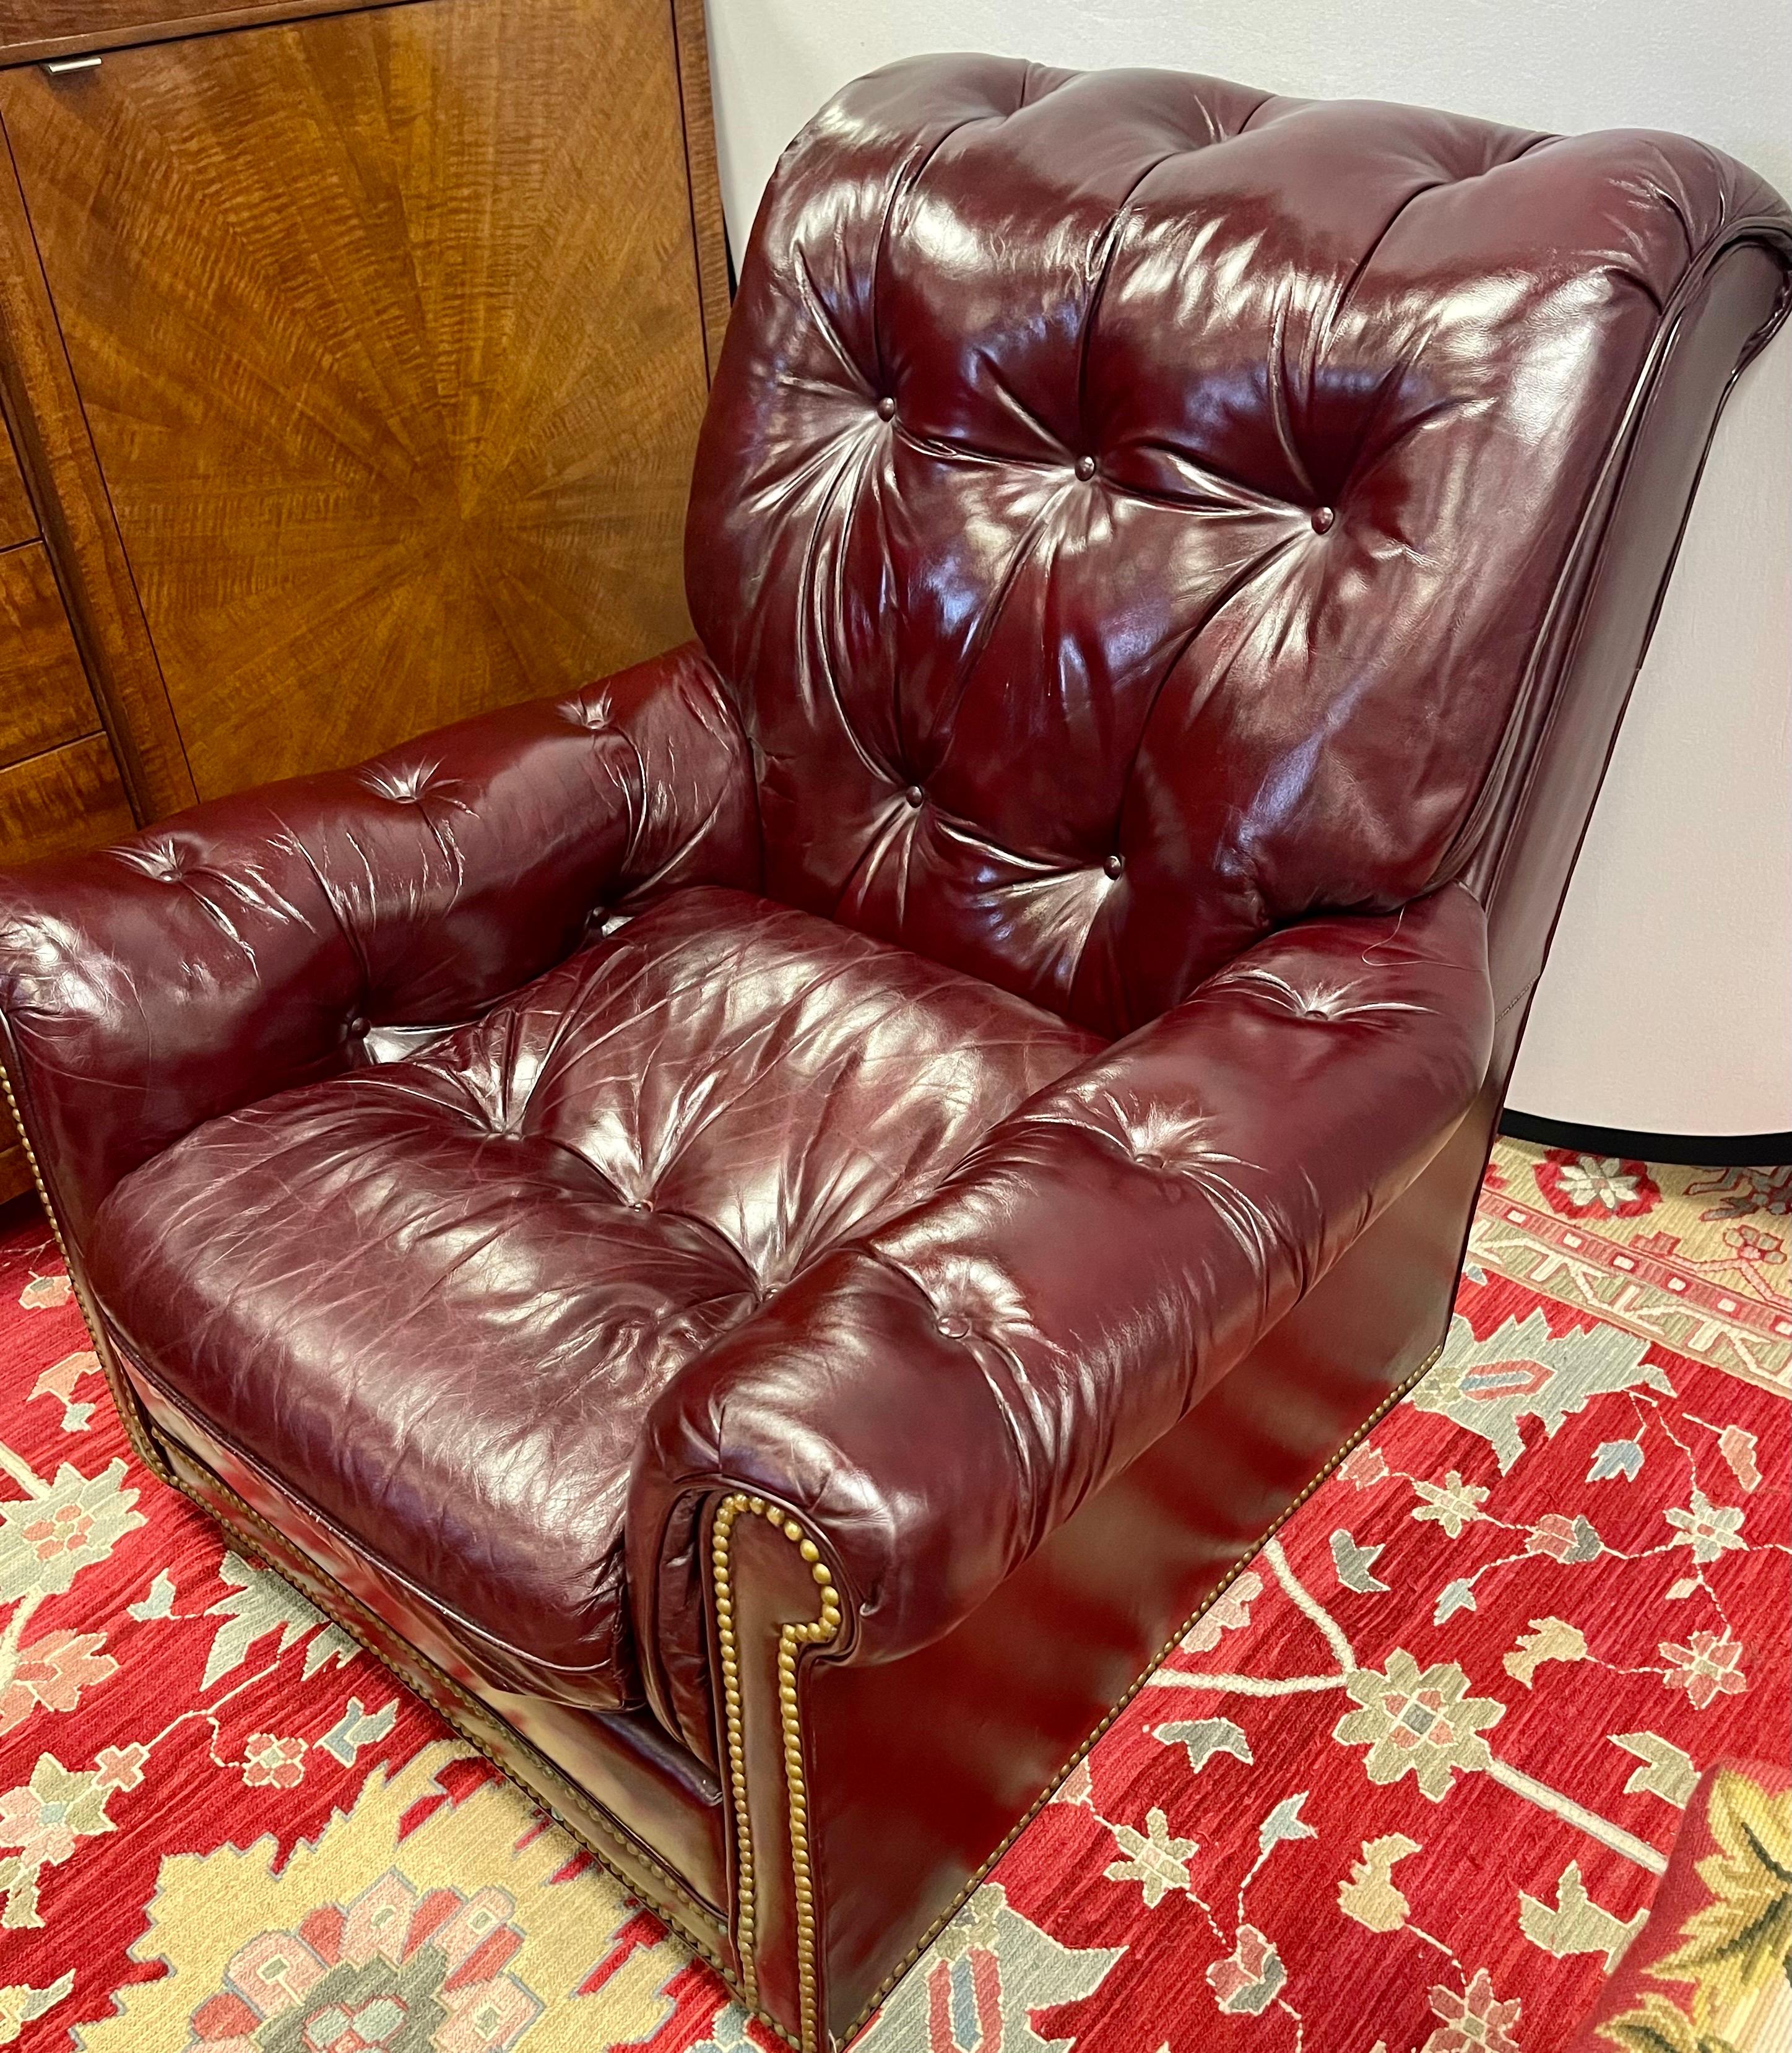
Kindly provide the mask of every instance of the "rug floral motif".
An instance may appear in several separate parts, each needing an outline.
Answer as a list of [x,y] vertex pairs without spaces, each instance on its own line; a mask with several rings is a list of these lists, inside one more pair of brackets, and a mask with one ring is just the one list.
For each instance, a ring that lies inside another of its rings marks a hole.
[[[883,2006],[857,2053],[1783,2053],[1789,1924],[1785,1779],[1759,1767],[1788,1757],[1788,1392],[1792,1389],[1792,1171],[1675,1169],[1504,1144],[1488,1176],[1446,1355],[1210,1609]],[[108,2053],[547,2053],[555,2048],[726,2053],[774,2046],[709,1971],[341,1633],[137,1467],[112,1415],[54,1247],[37,1219],[16,1214],[0,1268],[0,2044]]]

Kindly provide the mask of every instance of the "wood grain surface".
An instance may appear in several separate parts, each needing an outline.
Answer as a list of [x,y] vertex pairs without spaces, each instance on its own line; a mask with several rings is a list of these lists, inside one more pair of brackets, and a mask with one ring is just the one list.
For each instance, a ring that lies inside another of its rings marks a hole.
[[0,422],[0,549],[9,548],[22,541],[34,538],[39,531],[37,520],[4,426]]
[[[63,57],[67,54],[225,29],[273,20],[287,20],[357,9],[369,4],[369,0],[0,0],[0,64]],[[408,4],[410,0],[374,0],[374,4]]]
[[410,734],[498,703],[555,689],[669,645],[688,633],[680,563],[683,506],[706,387],[704,332],[672,15],[665,0],[431,0],[113,53],[96,69],[52,79],[34,68],[0,73],[0,104],[81,403],[191,772],[201,796],[358,758]]
[[731,304],[729,251],[716,154],[712,85],[708,54],[704,0],[671,0],[683,113],[692,215],[708,378],[713,379]]
[[147,821],[190,803],[196,794],[72,374],[9,150],[0,155],[0,392],[14,451],[57,568],[73,632],[112,737],[126,789],[140,818]]
[[0,771],[0,868],[57,855],[76,853],[131,833],[135,824],[106,736],[96,733]]
[[44,546],[33,541],[0,553],[0,764],[10,764],[99,730],[100,721]]

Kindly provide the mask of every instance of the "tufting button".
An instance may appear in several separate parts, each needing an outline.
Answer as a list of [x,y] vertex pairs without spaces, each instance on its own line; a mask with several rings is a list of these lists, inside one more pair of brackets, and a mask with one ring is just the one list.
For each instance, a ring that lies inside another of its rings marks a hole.
[[631,1201],[626,1208],[632,1213],[637,1215],[645,1215],[651,1212],[652,1206],[649,1200],[644,1199]]
[[959,1313],[942,1314],[936,1321],[936,1329],[942,1336],[954,1339],[967,1338],[971,1330],[969,1321]]
[[1312,524],[1315,531],[1322,535],[1328,532],[1333,526],[1335,520],[1335,510],[1328,506],[1320,506],[1314,509],[1312,514]]
[[608,694],[603,693],[593,701],[575,699],[562,703],[558,710],[569,723],[588,732],[598,732],[610,724],[610,704]]
[[1080,481],[1088,481],[1094,477],[1097,467],[1096,459],[1092,456],[1085,454],[1077,458],[1075,465],[1075,474]]
[[350,1019],[347,1024],[347,1033],[351,1038],[357,1038],[363,1037],[369,1032],[371,1023],[367,1018],[357,1015]]
[[1139,1166],[1151,1171],[1162,1171],[1167,1166],[1163,1156],[1155,1152],[1147,1150],[1139,1152],[1134,1157]]
[[886,395],[879,398],[876,406],[876,410],[880,418],[887,422],[893,418],[896,411],[896,402],[892,397]]
[[1105,875],[1111,879],[1117,879],[1123,874],[1125,866],[1124,857],[1117,852],[1109,854],[1104,860],[1103,866]]
[[918,808],[923,804],[925,795],[922,787],[917,784],[911,784],[904,790],[904,797],[908,805],[912,808]]

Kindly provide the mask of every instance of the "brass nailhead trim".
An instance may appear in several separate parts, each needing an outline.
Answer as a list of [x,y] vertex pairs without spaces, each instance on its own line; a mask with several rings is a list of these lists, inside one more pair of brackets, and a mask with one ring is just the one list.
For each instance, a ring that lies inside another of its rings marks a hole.
[[[594,1841],[590,1827],[594,1825],[675,1893],[690,1894],[638,1842],[596,1815],[582,1824],[521,1778],[488,1742],[463,1721],[457,1687],[420,1651],[402,1641],[414,1670],[400,1665],[344,1611],[359,1611],[383,1633],[393,1631],[307,1555],[306,1568],[344,1608],[339,1610],[304,1585],[284,1565],[278,1549],[304,1553],[300,1545],[265,1519],[198,1456],[187,1455],[237,1509],[242,1524],[227,1517],[177,1471],[171,1471],[170,1484],[354,1640],[413,1694],[423,1699],[462,1740],[477,1751],[594,1857],[629,1895],[647,1904],[701,1957],[725,1976],[726,1969],[714,1948],[688,1925],[678,1912],[648,1892]],[[485,1713],[511,1733],[519,1750],[540,1762],[545,1772],[559,1780],[567,1778],[495,1710]],[[276,1544],[274,1549],[250,1531],[252,1526]]]
[[[751,2008],[786,2039],[790,2035],[759,2008],[754,1953],[752,1854],[747,1803],[743,1729],[729,1580],[728,1541],[735,1521],[743,1509],[763,1517],[798,1547],[819,1585],[823,1610],[817,1620],[781,1627],[778,1656],[780,1709],[787,1780],[798,1968],[801,2053],[815,2053],[815,1922],[795,1667],[802,1644],[826,1644],[837,1636],[841,1619],[837,1595],[814,1544],[776,1505],[736,1493],[719,1506],[712,1528],[713,1580],[722,1661],[730,1784],[735,1815],[741,1987]],[[957,1913],[1143,1686],[1144,1682],[1260,1550],[1436,1364],[1445,1348],[1441,1341],[1414,1372],[1384,1399],[1174,1633],[927,1931],[872,1993],[845,2035],[849,2039]],[[234,1529],[165,1462],[151,1440],[133,1395],[120,1388],[98,1317],[79,1281],[3,1062],[0,1062],[0,1084],[56,1242],[65,1257],[76,1301],[131,1445],[151,1473],[178,1489],[226,1529]],[[527,1792],[629,1893],[644,1898],[727,1981],[732,1979],[712,1949],[666,1906],[653,1901],[562,1812],[531,1789]],[[512,1771],[433,1691],[402,1671],[347,1619],[330,1614],[367,1652],[432,1706],[449,1726],[513,1781]],[[291,1545],[214,1474],[215,1484],[256,1525]],[[324,1575],[322,1579],[358,1610],[354,1596]],[[291,1582],[276,1560],[269,1564]]]
[[781,1507],[759,1497],[735,1492],[723,1500],[713,1517],[711,1535],[712,1583],[721,1666],[730,1791],[735,1815],[737,1944],[743,1983],[755,2009],[758,2006],[755,1945],[754,1859],[749,1811],[738,1645],[734,1625],[729,1549],[734,1525],[743,1512],[762,1517],[797,1549],[817,1585],[821,1611],[813,1620],[784,1622],[778,1630],[778,1666],[780,1724],[787,1793],[787,1818],[795,1919],[801,2053],[814,2053],[817,2044],[816,1920],[797,1674],[802,1649],[834,1641],[842,1620],[839,1597],[817,1545]]

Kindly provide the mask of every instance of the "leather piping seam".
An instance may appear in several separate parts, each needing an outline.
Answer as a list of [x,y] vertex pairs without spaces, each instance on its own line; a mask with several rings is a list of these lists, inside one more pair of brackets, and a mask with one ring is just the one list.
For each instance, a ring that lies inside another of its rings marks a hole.
[[158,1447],[134,1394],[124,1385],[95,1301],[92,1298],[61,1228],[44,1172],[29,1136],[6,1065],[0,1058],[0,1090],[18,1134],[36,1190],[57,1246],[62,1256],[78,1309],[131,1449],[153,1477],[164,1482],[172,1482],[172,1471]]
[[838,1636],[841,1615],[837,1592],[816,1543],[782,1507],[759,1496],[735,1492],[725,1498],[714,1514],[711,1538],[712,1587],[723,1676],[728,1786],[735,1812],[736,1945],[743,1985],[755,2010],[759,2010],[755,1948],[755,1882],[738,1647],[734,1626],[730,1546],[734,1525],[743,1510],[762,1517],[797,1549],[818,1586],[821,1611],[814,1619],[785,1621],[778,1627],[778,1663],[779,1717],[786,1779],[798,1988],[798,2044],[802,2053],[814,2053],[817,2045],[816,1914],[807,1825],[807,1800],[796,1673],[802,1647],[829,1644]]
[[869,1998],[838,2042],[843,2047],[861,2030],[872,2013],[957,1914],[1117,1719],[1142,1690],[1149,1678],[1272,1537],[1379,1423],[1429,1372],[1442,1355],[1446,1341],[1441,1341],[1416,1370],[1385,1397],[1199,1604],[1148,1662],[983,1863],[967,1881],[950,1904]]
[[[317,1602],[281,1564],[278,1549],[304,1550],[260,1514],[198,1456],[183,1448],[183,1453],[235,1507],[241,1519],[276,1542],[276,1550],[225,1517],[176,1471],[171,1484],[209,1517],[251,1548],[286,1583],[350,1636],[413,1694],[425,1701],[447,1725],[586,1849],[630,1895],[643,1900],[719,1972],[726,1972],[713,1947],[688,1929],[676,1910],[648,1894],[593,1842],[588,1831],[517,1776],[488,1743],[463,1724],[450,1696],[430,1686],[444,1684],[447,1693],[459,1694],[455,1686],[426,1655],[403,1640],[407,1656],[418,1663],[419,1674],[411,1675],[384,1653],[355,1620]],[[591,1823],[632,1858],[642,1863],[665,1886],[701,1913],[703,1903],[632,1834],[609,1819],[593,1799]],[[393,1630],[306,1554],[307,1567],[344,1607],[371,1619],[382,1632]],[[571,1780],[495,1710],[487,1712],[512,1733],[519,1748],[555,1780]]]

